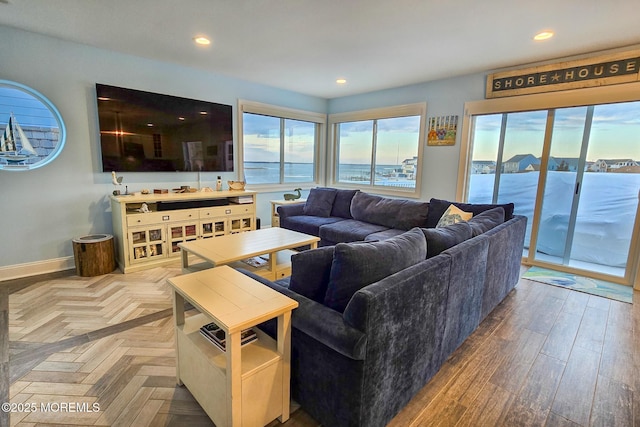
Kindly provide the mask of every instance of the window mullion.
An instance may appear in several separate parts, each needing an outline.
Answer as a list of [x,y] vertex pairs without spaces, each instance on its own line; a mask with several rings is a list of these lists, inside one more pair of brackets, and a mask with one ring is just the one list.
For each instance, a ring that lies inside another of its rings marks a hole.
[[283,184],[284,182],[284,178],[285,172],[284,174],[285,156],[285,119],[280,117],[280,168],[279,166],[280,172],[280,183]]
[[506,130],[507,124],[508,116],[505,112],[502,117],[499,140],[498,145],[498,156],[496,160],[495,174],[494,179],[494,189],[492,199],[492,203],[497,203],[498,199],[503,160]]
[[377,146],[377,119],[373,119],[372,136],[372,148],[371,157],[370,180],[370,185],[374,186],[375,180],[375,161]]

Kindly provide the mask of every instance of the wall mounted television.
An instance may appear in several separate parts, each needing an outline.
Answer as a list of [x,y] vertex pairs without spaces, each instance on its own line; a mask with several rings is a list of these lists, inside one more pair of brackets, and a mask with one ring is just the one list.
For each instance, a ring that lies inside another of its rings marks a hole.
[[133,172],[195,171],[227,172],[234,170],[233,147],[232,106],[106,85],[97,83],[96,90],[99,121],[102,167],[104,172],[118,171]]

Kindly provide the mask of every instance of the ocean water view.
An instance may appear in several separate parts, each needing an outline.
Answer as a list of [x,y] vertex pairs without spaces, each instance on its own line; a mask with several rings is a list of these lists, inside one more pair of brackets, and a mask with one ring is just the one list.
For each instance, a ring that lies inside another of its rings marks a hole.
[[[575,232],[571,245],[571,259],[608,266],[621,267],[626,266],[638,202],[638,191],[640,187],[640,173],[597,173],[584,173],[577,213]],[[562,257],[564,253],[576,178],[576,172],[565,172],[549,171],[547,177],[547,186],[543,203],[537,246],[538,252],[551,256]],[[528,217],[525,247],[529,247],[535,202],[539,176],[539,172],[501,174],[498,203],[514,202],[515,208],[514,213]],[[470,192],[469,203],[491,203],[495,174],[471,174],[470,179]]]
[[[259,184],[276,183],[280,181],[280,163],[276,162],[244,162],[245,180],[250,184]],[[401,165],[376,165],[375,172],[375,185],[382,185],[406,188],[415,188],[415,181],[404,177],[399,172],[401,169]],[[339,164],[339,181],[353,183],[369,184],[371,179],[371,169],[370,165],[364,164]],[[297,183],[313,182],[313,163],[285,163],[284,172],[284,182]]]

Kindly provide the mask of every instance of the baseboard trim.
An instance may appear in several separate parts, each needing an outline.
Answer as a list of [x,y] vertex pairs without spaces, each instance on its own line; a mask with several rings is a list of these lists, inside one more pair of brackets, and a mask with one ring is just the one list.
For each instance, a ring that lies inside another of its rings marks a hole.
[[37,275],[61,271],[75,268],[75,260],[73,256],[68,257],[64,257],[42,261],[0,267],[0,281],[16,279]]

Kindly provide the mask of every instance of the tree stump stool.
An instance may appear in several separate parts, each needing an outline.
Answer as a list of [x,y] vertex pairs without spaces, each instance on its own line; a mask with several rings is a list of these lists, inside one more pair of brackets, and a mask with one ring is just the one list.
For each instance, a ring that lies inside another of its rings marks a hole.
[[112,235],[104,234],[97,234],[93,235],[88,235],[73,239],[73,248],[77,275],[85,277],[89,277],[107,274],[113,271],[116,267],[114,245],[114,240]]

